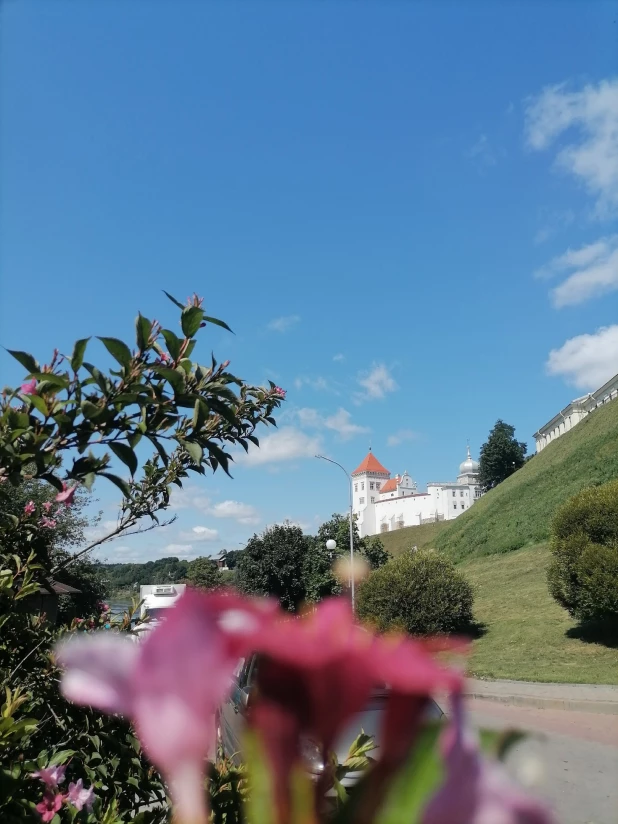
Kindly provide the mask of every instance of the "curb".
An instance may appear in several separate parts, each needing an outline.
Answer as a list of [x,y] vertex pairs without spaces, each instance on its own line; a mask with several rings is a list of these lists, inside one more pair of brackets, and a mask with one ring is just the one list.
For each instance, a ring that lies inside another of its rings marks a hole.
[[551,709],[614,715],[618,715],[618,701],[611,701],[576,699],[563,699],[529,695],[508,695],[484,692],[466,691],[464,696],[476,700],[487,701],[512,706],[526,707],[540,709]]

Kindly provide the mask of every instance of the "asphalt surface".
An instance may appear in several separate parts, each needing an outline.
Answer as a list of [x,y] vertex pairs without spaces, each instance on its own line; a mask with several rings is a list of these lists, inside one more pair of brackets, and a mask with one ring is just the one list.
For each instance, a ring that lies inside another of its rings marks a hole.
[[507,761],[507,768],[512,777],[545,800],[554,811],[558,824],[618,824],[618,715],[604,715],[597,713],[512,706],[480,700],[469,699],[468,704],[473,724],[482,727],[496,729],[516,728],[530,731],[532,736],[513,747]]

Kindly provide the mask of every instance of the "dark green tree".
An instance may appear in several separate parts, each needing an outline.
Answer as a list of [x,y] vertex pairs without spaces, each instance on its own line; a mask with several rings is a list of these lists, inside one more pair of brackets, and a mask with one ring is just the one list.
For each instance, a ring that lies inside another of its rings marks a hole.
[[527,447],[526,443],[517,441],[515,437],[515,427],[499,419],[490,432],[487,440],[482,446],[480,452],[479,482],[484,491],[492,489],[519,469],[524,464]]
[[223,579],[215,561],[210,558],[204,557],[199,557],[189,563],[186,578],[186,582],[192,586],[205,591],[214,590],[221,588],[223,584]]
[[260,535],[255,534],[249,541],[238,561],[236,577],[237,588],[245,592],[257,595],[269,595],[278,599],[284,609],[296,612],[307,596],[305,570],[307,556],[310,551],[310,542],[299,527],[287,523],[270,527]]
[[[349,517],[335,512],[329,520],[323,523],[318,530],[318,542],[324,545],[329,538],[335,540],[337,545],[336,556],[340,557],[349,553],[350,540],[349,535]],[[372,536],[364,538],[360,538],[357,524],[354,519],[353,526],[353,542],[354,552],[365,558],[371,568],[376,569],[388,561],[391,557],[378,536]]]

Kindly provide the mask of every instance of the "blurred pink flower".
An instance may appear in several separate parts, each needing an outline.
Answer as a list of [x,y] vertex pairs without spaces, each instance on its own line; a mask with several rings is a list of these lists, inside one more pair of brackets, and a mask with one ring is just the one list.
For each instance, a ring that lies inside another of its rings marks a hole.
[[38,779],[44,783],[50,788],[54,788],[64,781],[66,768],[65,766],[56,766],[52,767],[44,768],[32,773],[32,777]]
[[24,507],[24,513],[27,515],[34,513],[36,509],[36,505],[33,501],[29,501]]
[[46,513],[50,513],[49,512],[52,506],[52,503],[48,501],[47,501],[42,504],[42,507]]
[[131,717],[147,755],[160,770],[169,784],[178,821],[203,824],[208,818],[204,789],[205,759],[214,757],[215,733],[215,713],[231,687],[233,673],[240,659],[255,647],[275,608],[270,602],[250,600],[231,593],[204,594],[189,590],[178,601],[167,619],[152,630],[146,638],[138,643],[127,637],[105,633],[76,637],[62,643],[57,648],[58,663],[65,668],[61,688],[65,697],[79,704],[90,705],[109,713],[118,713]]
[[45,517],[42,517],[39,522],[42,527],[51,528],[55,528],[57,523],[56,520]]
[[94,790],[92,786],[88,789],[84,788],[82,779],[81,778],[75,783],[70,783],[68,790],[67,797],[70,803],[80,812],[85,806],[89,812],[91,812],[94,799]]
[[37,394],[37,380],[33,378],[31,380],[22,384],[20,388],[21,393],[25,395],[32,395]]
[[64,796],[60,793],[55,794],[46,789],[42,801],[34,807],[41,817],[42,821],[47,823],[52,821],[56,814],[62,807],[64,800]]
[[453,716],[451,725],[444,734],[442,746],[446,770],[446,781],[429,802],[422,819],[423,824],[494,824],[552,824],[554,819],[544,805],[535,799],[528,796],[513,784],[499,765],[482,759],[472,733],[465,728],[463,714],[463,696],[458,690],[452,697]]
[[55,498],[56,502],[65,504],[65,506],[69,506],[73,504],[77,486],[69,487],[63,481],[62,486],[62,491],[57,494]]
[[273,390],[274,394],[275,394],[282,398],[285,398],[286,394],[286,390],[278,386],[275,386]]

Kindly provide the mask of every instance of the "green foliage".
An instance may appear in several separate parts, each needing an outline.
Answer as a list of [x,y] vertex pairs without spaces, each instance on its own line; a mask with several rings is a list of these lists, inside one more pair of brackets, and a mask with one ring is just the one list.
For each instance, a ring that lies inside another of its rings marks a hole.
[[[547,446],[513,475],[481,498],[468,510],[453,521],[440,524],[435,536],[427,545],[443,550],[454,560],[506,552],[528,545],[541,543],[550,537],[551,521],[560,506],[575,494],[585,488],[599,485],[618,478],[618,403],[612,402],[597,409],[571,430]],[[397,540],[421,546],[423,542],[415,538],[424,527],[412,527],[396,531]],[[383,536],[386,547],[391,548],[389,533]]]
[[278,599],[283,608],[295,612],[306,599],[306,583],[304,573],[305,561],[310,548],[310,542],[299,527],[289,524],[283,524],[267,528],[260,536],[256,534],[251,538],[238,561],[236,580],[238,588],[242,591],[256,595],[269,595]]
[[194,587],[205,591],[218,589],[222,587],[224,583],[221,573],[218,568],[216,562],[209,558],[203,557],[199,557],[189,563],[186,576],[186,582]]
[[[86,786],[93,785],[97,798],[93,815],[65,807],[54,817],[54,824],[76,820],[101,824],[158,824],[168,819],[165,787],[146,759],[127,721],[70,704],[60,696],[52,650],[60,634],[110,627],[109,614],[87,612],[111,581],[106,568],[87,559],[91,547],[136,526],[147,517],[153,526],[160,523],[158,513],[169,506],[171,484],[181,485],[188,472],[229,471],[232,446],[260,445],[254,433],[261,424],[275,425],[273,414],[283,398],[272,383],[268,388],[247,385],[212,358],[208,366],[191,361],[197,330],[210,324],[228,328],[224,322],[206,315],[196,295],[185,306],[168,296],[181,309],[181,338],[139,314],[135,324],[136,348],[110,336],[98,339],[117,364],[107,372],[85,359],[90,339],[77,340],[69,358],[55,351],[49,365],[41,366],[28,352],[11,352],[29,375],[21,389],[5,388],[0,399],[0,684],[6,697],[0,719],[0,820],[11,824],[37,819],[34,807],[42,798],[43,786],[30,775],[43,766],[67,763],[67,782],[82,778]],[[83,489],[90,490],[97,477],[106,478],[121,490],[123,497],[116,530],[84,547]],[[59,631],[40,614],[39,589],[50,579],[77,584],[83,593],[63,610],[72,623]],[[185,578],[187,563],[163,558],[146,584]],[[155,449],[154,456],[139,466],[136,448],[142,439]],[[123,620],[106,631],[130,633],[132,615],[126,614]],[[132,475],[129,481],[112,472],[113,455]],[[63,490],[65,502],[54,499]],[[225,812],[216,821],[229,820]]]
[[[325,522],[319,527],[317,537],[319,542],[323,544],[330,539],[335,540],[337,545],[336,553],[337,557],[349,554],[350,541],[349,524],[349,516],[345,516],[335,512],[329,520]],[[353,520],[353,547],[355,553],[365,558],[370,568],[375,569],[387,562],[392,555],[385,549],[380,536],[374,536],[362,538],[359,535],[357,521]]]
[[424,551],[405,553],[375,571],[360,585],[357,597],[357,613],[362,620],[375,624],[379,631],[398,629],[411,634],[449,633],[464,630],[472,623],[473,592],[470,585],[461,573],[456,570],[451,562],[436,553]]
[[526,442],[518,442],[515,438],[515,428],[499,419],[489,434],[487,442],[482,445],[480,453],[479,472],[479,482],[482,488],[486,491],[495,487],[524,465],[527,448]]
[[551,546],[553,559],[548,569],[548,583],[551,595],[572,615],[582,621],[593,621],[618,620],[618,480],[603,485],[584,490],[571,499],[559,509],[553,521]]
[[129,593],[139,594],[139,587],[143,585],[178,583],[186,578],[188,569],[188,562],[172,556],[142,563],[102,563],[102,572],[107,580],[110,594]]

